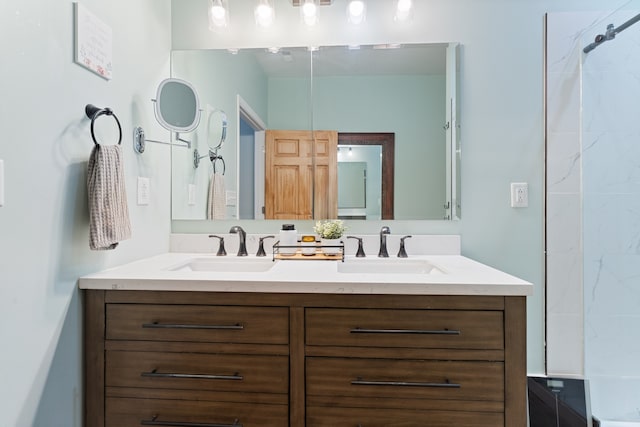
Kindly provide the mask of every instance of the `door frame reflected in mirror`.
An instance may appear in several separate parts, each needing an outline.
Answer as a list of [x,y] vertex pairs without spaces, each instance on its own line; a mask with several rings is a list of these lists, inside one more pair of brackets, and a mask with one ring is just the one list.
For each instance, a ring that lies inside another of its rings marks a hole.
[[370,133],[338,132],[338,146],[343,145],[361,145],[380,146],[382,151],[381,161],[382,171],[381,219],[386,220],[390,220],[394,219],[394,167],[395,137],[395,133]]

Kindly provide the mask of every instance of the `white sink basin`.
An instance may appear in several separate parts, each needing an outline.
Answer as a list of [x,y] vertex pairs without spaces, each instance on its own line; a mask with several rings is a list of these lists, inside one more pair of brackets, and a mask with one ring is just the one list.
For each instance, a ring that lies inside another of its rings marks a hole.
[[338,273],[369,274],[446,274],[440,269],[430,262],[426,260],[396,259],[371,259],[367,260],[357,259],[348,259],[343,262],[338,264]]
[[172,271],[189,271],[200,272],[204,271],[211,272],[266,272],[274,266],[275,262],[270,258],[259,259],[235,258],[226,258],[222,257],[216,258],[194,258],[168,269]]

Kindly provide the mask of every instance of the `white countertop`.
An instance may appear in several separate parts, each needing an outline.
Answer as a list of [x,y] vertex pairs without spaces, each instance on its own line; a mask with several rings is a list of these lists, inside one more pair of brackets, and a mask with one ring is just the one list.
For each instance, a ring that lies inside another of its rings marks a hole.
[[[350,255],[345,257],[344,263],[358,263],[405,262],[428,261],[440,270],[435,274],[415,273],[345,273],[337,271],[341,261],[325,260],[272,260],[271,255],[261,259],[253,256],[239,258],[234,255],[223,257],[199,253],[176,253],[172,252],[152,257],[82,277],[79,281],[80,289],[233,292],[352,294],[442,295],[524,296],[533,294],[533,284],[460,255],[422,255],[401,259],[394,258],[380,259],[374,256],[358,259]],[[175,271],[171,269],[196,259],[209,259],[213,262],[227,260],[235,262],[253,262],[257,261],[272,262],[273,266],[265,272]]]

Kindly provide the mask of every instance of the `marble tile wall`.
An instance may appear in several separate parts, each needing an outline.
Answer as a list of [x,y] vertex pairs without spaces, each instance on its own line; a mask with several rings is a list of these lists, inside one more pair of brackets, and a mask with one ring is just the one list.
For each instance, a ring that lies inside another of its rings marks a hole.
[[547,74],[548,79],[547,214],[547,334],[548,370],[550,374],[583,375],[591,381],[592,411],[601,419],[640,421],[640,366],[638,359],[640,346],[640,24],[630,28],[585,56],[581,50],[611,23],[618,26],[638,13],[622,10],[611,13],[566,13],[549,15],[547,39],[549,60]]

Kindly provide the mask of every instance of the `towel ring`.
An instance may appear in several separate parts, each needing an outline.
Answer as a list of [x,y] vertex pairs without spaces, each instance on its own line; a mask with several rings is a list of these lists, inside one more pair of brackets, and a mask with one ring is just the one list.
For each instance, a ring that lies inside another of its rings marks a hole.
[[222,162],[223,168],[222,175],[224,175],[226,171],[226,164],[222,156],[215,154],[213,154],[210,150],[210,159],[212,163],[213,167],[213,172],[216,173],[216,164],[217,160],[221,160]]
[[118,145],[120,145],[122,141],[122,130],[121,125],[117,117],[110,108],[100,108],[90,104],[85,105],[85,113],[87,117],[91,119],[91,134],[93,141],[95,145],[100,145],[97,140],[95,136],[94,129],[94,123],[97,118],[104,115],[112,116],[115,120],[118,126],[119,132],[119,136]]

